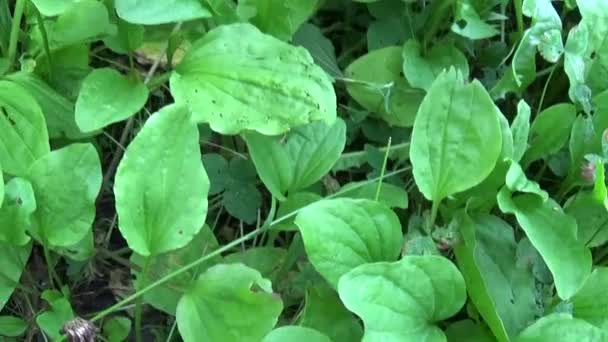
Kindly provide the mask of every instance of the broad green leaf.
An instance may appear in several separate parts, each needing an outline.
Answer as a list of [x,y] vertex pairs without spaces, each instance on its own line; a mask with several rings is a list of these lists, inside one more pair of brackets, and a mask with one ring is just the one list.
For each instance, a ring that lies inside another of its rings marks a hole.
[[336,97],[330,77],[318,66],[314,62],[307,50],[302,47],[295,47],[263,33],[251,24],[239,23],[217,27],[205,34],[203,38],[193,43],[170,79],[171,92],[177,103],[185,103],[192,110],[194,121],[209,123],[214,131],[224,134],[235,134],[245,130],[255,130],[263,134],[273,135],[283,133],[293,127],[319,120],[332,124],[336,116]]
[[592,108],[591,101],[591,90],[586,83],[587,73],[591,65],[591,54],[592,50],[590,44],[590,35],[587,25],[581,23],[570,30],[566,43],[564,51],[564,70],[568,77],[570,85],[568,93],[571,100],[575,103],[581,105],[586,113],[590,114]]
[[14,290],[20,283],[20,277],[29,259],[32,248],[32,243],[20,247],[12,245],[12,244],[0,241],[0,310],[3,309],[9,300]]
[[577,0],[577,4],[582,18],[582,23],[588,27],[591,41],[591,43],[596,51],[599,51],[605,49],[605,38],[608,33],[608,3],[603,1],[587,0]]
[[608,268],[604,267],[597,267],[591,274],[577,294],[572,298],[573,312],[574,317],[583,319],[605,331],[608,331],[608,316],[606,315],[608,306],[608,299],[605,295],[605,290],[608,285]]
[[115,5],[118,16],[128,22],[146,25],[154,25],[186,21],[202,18],[207,18],[212,16],[212,14],[202,1],[196,0],[115,0]]
[[534,120],[531,126],[530,131],[529,147],[522,159],[521,165],[526,168],[530,163],[539,159],[544,158],[559,151],[566,143],[570,134],[572,126],[576,118],[576,109],[574,105],[567,103],[563,103],[554,105],[542,111]]
[[190,242],[203,226],[207,211],[207,195],[209,187],[208,177],[201,161],[199,142],[199,131],[186,108],[178,105],[170,105],[162,109],[150,117],[128,147],[117,169],[114,188],[120,230],[131,249],[144,256],[156,255],[183,247]]
[[339,281],[338,291],[342,300],[347,308],[357,314],[364,321],[365,331],[363,341],[369,342],[382,341],[426,341],[430,342],[447,340],[444,333],[435,323],[448,318],[457,313],[465,303],[466,295],[464,280],[455,265],[442,256],[407,256],[403,259],[395,262],[380,262],[364,264],[345,274]]
[[34,192],[32,186],[27,180],[20,178],[12,178],[6,185],[6,195],[4,203],[0,210],[0,241],[7,242],[20,247],[30,241],[30,237],[26,234],[26,230],[31,226],[31,216],[36,209],[36,200],[34,196]]
[[424,55],[421,43],[413,39],[409,39],[404,45],[402,54],[403,60],[403,71],[407,80],[412,87],[424,89],[428,91],[434,81],[443,71],[454,67],[457,71],[461,73],[464,79],[468,79],[469,69],[467,60],[463,53],[454,46],[448,43],[438,43]]
[[413,168],[413,173],[417,186],[426,198],[438,202],[446,197],[468,189],[478,184],[486,178],[494,168],[501,151],[502,143],[499,118],[501,114],[481,84],[476,80],[466,85],[461,74],[453,69],[438,76],[421,104],[413,130],[410,151],[410,157]]
[[[534,190],[529,190],[533,186],[520,187],[521,182],[510,182],[508,174],[506,186],[502,188],[497,197],[499,207],[502,212],[515,215],[517,221],[526,234],[532,244],[539,252],[553,275],[558,296],[565,300],[573,296],[580,288],[591,271],[591,253],[577,238],[577,225],[575,219],[564,213],[561,207],[552,198],[547,198],[546,193],[540,194]],[[515,191],[523,191],[525,194],[514,194]]]
[[330,337],[333,342],[343,342],[360,341],[363,334],[362,328],[352,314],[344,306],[336,292],[328,286],[324,284],[323,285],[311,286],[306,289],[306,294],[305,305],[299,320],[299,325],[315,329]]
[[48,141],[48,136],[45,119],[42,112],[35,99],[24,89],[13,82],[0,80],[0,133],[0,164],[2,164],[3,172],[18,176],[24,176],[34,161],[49,153],[50,149]]
[[295,45],[305,47],[311,55],[316,63],[332,77],[339,77],[343,76],[342,72],[337,64],[334,46],[330,40],[324,36],[320,28],[310,23],[304,23],[295,33],[291,42]]
[[481,324],[475,324],[472,320],[468,319],[450,324],[447,328],[445,332],[448,342],[495,342],[496,340],[487,329],[486,327]]
[[266,278],[273,279],[273,275],[282,265],[287,257],[287,250],[283,248],[273,247],[252,247],[242,251],[233,253],[225,256],[224,263],[229,264],[239,263],[249,267],[258,271]]
[[42,14],[45,16],[56,16],[66,11],[77,0],[32,0],[32,2],[40,12]]
[[[404,188],[388,183],[382,183],[377,201],[391,208],[397,208],[406,209],[408,206],[408,194]],[[377,182],[352,182],[345,185],[341,188],[339,197],[344,197],[365,199],[376,200],[376,194],[379,183]]]
[[28,327],[28,323],[22,319],[14,316],[0,316],[0,336],[13,337],[18,337],[24,334]]
[[[276,217],[281,218],[291,214],[296,211],[322,199],[320,195],[310,192],[297,192],[289,195],[285,201],[280,203]],[[297,230],[297,227],[294,223],[294,214],[292,216],[283,220],[272,226],[272,229],[277,230]]]
[[578,232],[577,237],[579,241],[589,247],[596,247],[601,245],[608,241],[608,205],[607,190],[605,182],[605,173],[603,163],[597,162],[595,165],[595,181],[592,191],[584,190],[579,191],[572,199],[568,200],[564,209],[567,214],[575,218],[578,226]]
[[345,71],[348,94],[362,106],[391,125],[410,127],[414,122],[417,110],[424,96],[424,91],[412,88],[401,74],[403,65],[402,48],[397,46],[392,46],[370,52],[358,58],[347,67]]
[[462,36],[473,40],[490,38],[498,34],[499,32],[495,27],[489,24],[484,21],[471,3],[473,1],[464,1],[456,1],[456,5],[454,22],[451,26],[452,31]]
[[395,213],[385,206],[371,200],[342,198],[321,201],[304,208],[296,217],[295,222],[300,230],[308,257],[315,268],[332,286],[336,287],[341,276],[358,266],[367,263],[381,261],[395,261],[399,255],[403,241],[400,223]]
[[68,299],[64,297],[62,293],[56,290],[45,290],[40,297],[49,304],[50,309],[43,312],[36,316],[36,322],[45,334],[51,338],[51,340],[56,341],[60,340],[62,336],[61,330],[65,323],[73,319],[75,316],[74,312]]
[[59,16],[53,26],[49,36],[51,49],[55,49],[79,43],[85,43],[98,40],[108,35],[112,35],[116,33],[116,27],[110,23],[108,12],[104,4],[95,0],[80,0],[75,2]]
[[131,329],[131,320],[128,318],[120,316],[116,316],[111,318],[104,322],[103,329],[103,334],[109,342],[121,342],[127,340]]
[[283,307],[281,299],[272,293],[272,286],[270,281],[262,277],[260,273],[241,264],[217,265],[210,268],[197,279],[193,287],[180,299],[177,309],[176,318],[179,331],[185,342],[204,341],[260,341],[276,324]]
[[243,134],[249,150],[250,155],[261,179],[272,194],[281,200],[286,200],[285,194],[297,192],[313,184],[322,178],[332,167],[338,159],[344,149],[346,138],[346,125],[341,119],[337,119],[330,125],[319,121],[295,128],[286,137],[280,136],[266,136],[256,132],[250,132]]
[[124,76],[115,70],[110,68],[102,68],[93,70],[84,80],[78,98],[75,105],[75,116],[76,122],[81,131],[86,132],[90,132],[99,130],[110,124],[124,120],[136,113],[144,106],[148,98],[149,93],[147,87],[139,81],[130,79]]
[[35,195],[37,208],[32,218],[32,226],[29,232],[40,242],[55,247],[66,247],[76,244],[84,238],[87,232],[91,231],[96,211],[95,203],[101,187],[102,179],[102,174],[99,156],[92,144],[75,143],[54,151],[37,160],[30,168],[26,178],[31,182]]
[[49,138],[57,138],[66,137],[72,139],[76,139],[83,136],[75,122],[74,103],[59,93],[34,73],[18,72],[8,75],[6,78],[24,88],[38,103],[45,117]]
[[330,338],[318,331],[310,328],[298,326],[283,326],[273,330],[267,335],[262,339],[262,342],[283,342],[287,341],[292,342],[333,342]]
[[573,318],[570,315],[562,313],[556,313],[543,317],[538,320],[521,333],[513,342],[569,342],[574,341],[597,342],[603,342],[608,340],[608,333],[580,319]]
[[529,106],[524,100],[520,100],[517,107],[517,114],[511,125],[511,129],[513,137],[513,150],[514,148],[512,159],[517,162],[519,162],[525,153],[528,148],[528,140],[530,128],[530,119],[531,111]]
[[281,1],[273,0],[238,0],[237,12],[242,19],[248,20],[259,28],[263,32],[274,36],[284,41],[288,41],[301,25],[308,20],[311,15],[315,12],[319,4],[319,0],[311,0],[307,1],[295,0],[285,0]]
[[[205,225],[195,237],[185,246],[176,250],[156,256],[151,256],[148,260],[144,257],[138,254],[133,254],[130,260],[141,269],[147,261],[148,262],[150,271],[145,275],[140,272],[134,272],[137,278],[134,283],[136,291],[140,289],[178,269],[191,263],[212,252],[219,247],[218,243],[210,228]],[[194,283],[197,277],[208,268],[223,261],[220,256],[215,256],[178,276],[174,277],[170,281],[147,292],[143,297],[145,302],[157,309],[171,315],[175,315],[177,305],[181,295],[189,289]]]
[[464,277],[468,293],[475,307],[500,342],[509,341],[528,325],[529,321],[533,320],[537,312],[535,297],[535,285],[534,278],[529,270],[516,267],[516,244],[512,228],[505,222],[494,216],[488,215],[478,215],[471,217],[463,211],[458,217],[458,226],[463,242],[455,246],[455,251],[459,267]]

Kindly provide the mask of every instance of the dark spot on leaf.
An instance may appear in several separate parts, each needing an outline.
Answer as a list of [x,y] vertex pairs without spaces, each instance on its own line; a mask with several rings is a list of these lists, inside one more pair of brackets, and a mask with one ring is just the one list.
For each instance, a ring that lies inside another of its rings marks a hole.
[[465,28],[467,24],[466,20],[462,19],[461,19],[456,22],[456,23],[460,29],[464,29]]
[[216,103],[217,105],[217,101],[214,99],[213,98],[211,102],[213,102],[211,103],[215,105]]
[[22,199],[19,197],[17,197],[15,201],[17,205],[22,205]]
[[178,234],[181,235],[183,235],[183,231],[181,228],[179,231],[178,229]]

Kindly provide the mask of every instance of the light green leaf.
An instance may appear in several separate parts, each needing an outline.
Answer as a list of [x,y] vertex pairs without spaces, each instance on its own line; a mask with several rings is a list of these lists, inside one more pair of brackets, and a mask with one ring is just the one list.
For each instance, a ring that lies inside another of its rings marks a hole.
[[103,333],[109,342],[120,342],[124,341],[128,338],[131,328],[131,321],[128,317],[117,316],[111,318],[104,322],[103,329]]
[[49,138],[57,138],[66,137],[72,139],[77,139],[83,136],[75,122],[74,109],[74,103],[59,93],[34,73],[21,72],[17,72],[6,76],[7,79],[16,83],[25,89],[38,103],[45,117]]
[[11,81],[0,81],[0,133],[0,162],[5,173],[20,176],[24,176],[34,161],[49,153],[50,149],[48,141],[48,136],[45,119],[41,110],[36,101],[26,90]]
[[299,324],[303,326],[315,329],[330,337],[333,342],[343,342],[360,341],[363,334],[362,328],[352,314],[347,310],[334,290],[326,285],[308,286],[306,292],[305,306],[300,317]]
[[281,1],[271,0],[238,0],[237,12],[242,19],[248,20],[259,28],[263,32],[274,36],[284,41],[288,41],[297,30],[301,24],[307,21],[312,14],[316,11],[319,1],[315,0],[304,1],[298,0],[285,0]]
[[399,255],[403,241],[400,223],[395,213],[380,203],[370,200],[341,199],[324,200],[308,206],[297,215],[295,221],[300,230],[308,258],[315,268],[335,288],[341,276],[358,266],[367,263],[379,261],[395,261]]
[[449,318],[458,312],[465,303],[466,295],[464,280],[455,265],[442,256],[408,256],[397,262],[381,262],[364,264],[347,273],[339,280],[338,291],[345,306],[358,315],[363,320],[365,327],[364,341],[368,342],[383,341],[387,342],[410,341],[446,341],[445,333],[433,323]]
[[206,341],[224,341],[228,342],[251,341],[259,341],[276,325],[279,315],[283,308],[282,301],[272,293],[271,282],[261,276],[259,272],[240,264],[217,265],[210,268],[198,278],[193,287],[180,299],[177,309],[176,318],[179,331],[185,342]]
[[515,191],[533,194],[535,194],[542,198],[543,201],[547,200],[548,196],[547,192],[540,188],[539,184],[533,181],[529,180],[521,167],[517,162],[510,161],[510,166],[507,172],[505,182],[506,186],[510,191],[515,192]]
[[444,333],[446,333],[448,342],[496,342],[496,338],[491,335],[491,334],[484,325],[474,323],[472,320],[468,319],[466,320],[462,320],[449,325]]
[[298,326],[283,326],[273,330],[267,335],[263,338],[262,342],[283,342],[287,341],[292,342],[333,342],[327,336],[316,330],[310,328]]
[[542,111],[534,120],[531,126],[530,131],[529,148],[523,156],[521,164],[526,168],[532,162],[539,159],[544,158],[559,151],[566,143],[570,134],[571,128],[576,118],[576,109],[574,105],[567,103],[563,103],[554,105]]
[[4,202],[5,192],[4,178],[1,165],[0,163],[0,208],[2,208]]
[[[216,250],[219,246],[217,241],[210,228],[206,224],[193,239],[185,246],[179,249],[166,253],[151,257],[147,261],[146,258],[136,253],[132,254],[130,261],[141,268],[148,262],[150,271],[145,275],[140,272],[133,272],[136,276],[135,289],[139,290],[149,284],[167,275],[177,269],[185,266]],[[143,297],[145,302],[157,309],[174,316],[178,302],[183,293],[193,286],[197,277],[208,268],[223,261],[220,256],[215,256],[191,269],[173,278],[169,281],[147,292]]]
[[366,109],[392,125],[410,127],[414,122],[418,108],[424,96],[424,91],[412,88],[401,74],[403,65],[402,48],[397,46],[392,46],[372,51],[357,59],[348,66],[345,71],[348,94]]
[[99,68],[91,72],[83,81],[79,95],[75,105],[75,117],[78,127],[84,132],[91,132],[99,130],[110,124],[121,121],[128,118],[140,110],[147,101],[149,92],[147,87],[139,81],[130,79],[124,76],[115,70],[110,68]]
[[0,311],[6,305],[15,289],[20,283],[20,278],[30,256],[32,248],[32,243],[20,247],[0,241]]
[[40,12],[42,14],[45,16],[56,16],[61,14],[67,10],[77,0],[32,0],[32,2]]
[[321,119],[329,124],[333,123],[336,116],[336,95],[330,78],[321,68],[316,65],[307,50],[302,47],[295,47],[263,33],[252,25],[240,23],[220,26],[210,31],[192,45],[176,69],[170,80],[171,92],[176,102],[188,104],[193,113],[193,118],[198,122],[208,122],[214,131],[224,134],[235,134],[245,130],[255,130],[263,134],[272,135],[283,133],[293,127]]
[[530,108],[526,102],[523,99],[519,101],[517,108],[517,114],[511,125],[511,129],[513,137],[513,149],[514,149],[512,158],[515,162],[519,162],[525,153],[528,148],[528,140],[530,128],[530,118],[531,112]]
[[20,178],[12,178],[6,185],[6,195],[4,204],[0,209],[0,241],[8,242],[14,245],[21,246],[30,241],[30,237],[26,234],[26,230],[31,226],[31,216],[36,209],[36,200],[34,196],[34,192],[32,186],[27,180]]
[[464,277],[469,295],[473,303],[498,340],[502,342],[507,342],[525,328],[538,312],[535,299],[535,285],[534,278],[530,271],[516,266],[516,244],[512,228],[505,222],[494,216],[488,215],[478,215],[471,217],[465,212],[461,212],[457,217],[459,230],[463,239],[462,243],[455,246],[455,251],[459,267]]
[[54,151],[37,160],[30,169],[26,178],[30,180],[35,195],[37,208],[32,218],[32,225],[30,232],[40,243],[49,244],[53,247],[67,247],[75,244],[82,240],[88,232],[92,230],[92,225],[96,211],[95,203],[101,187],[102,179],[102,174],[99,156],[92,144],[75,143]]
[[451,26],[452,31],[464,37],[475,40],[489,38],[498,34],[499,32],[495,27],[487,23],[480,17],[475,8],[471,3],[471,1],[456,1],[456,7],[454,16],[454,22]]
[[115,5],[118,16],[128,22],[146,25],[154,25],[186,21],[202,18],[207,18],[212,16],[212,14],[205,5],[203,1],[195,0],[115,0]]
[[[382,183],[377,201],[391,208],[397,208],[406,209],[408,206],[408,195],[405,188],[394,185],[390,183]],[[378,181],[369,183],[365,181],[360,182],[352,182],[345,185],[341,188],[340,193],[337,197],[344,197],[366,199],[375,200],[377,189],[379,184]],[[362,183],[367,183],[363,185]]]
[[591,29],[589,31],[592,46],[593,45],[594,50],[599,51],[604,49],[606,36],[608,33],[608,3],[603,1],[589,0],[577,0],[577,4],[582,18],[582,23]]
[[548,316],[542,317],[520,334],[513,342],[570,342],[574,341],[597,342],[603,342],[608,340],[608,333],[580,319],[573,318],[570,315],[562,313],[555,313]]
[[253,132],[243,134],[253,161],[261,179],[272,194],[281,200],[286,200],[285,194],[297,192],[313,184],[322,178],[332,167],[338,159],[344,149],[346,138],[346,124],[340,119],[336,119],[332,125],[328,125],[321,121],[315,122],[293,129],[286,137],[276,136],[272,137]]
[[337,64],[334,47],[331,41],[324,36],[320,28],[310,23],[304,23],[295,33],[291,42],[297,46],[302,46],[306,48],[314,59],[315,63],[321,67],[332,77],[339,77],[343,76],[342,72]]
[[499,118],[501,114],[481,84],[477,80],[465,85],[462,75],[453,69],[438,76],[421,104],[412,134],[410,153],[414,178],[418,187],[427,199],[438,202],[448,196],[468,189],[478,184],[488,176],[494,168],[501,151],[502,143]]
[[499,207],[502,212],[515,215],[519,224],[526,234],[532,244],[539,252],[553,275],[558,296],[565,300],[573,296],[580,288],[591,271],[591,253],[577,238],[577,225],[575,219],[565,214],[560,206],[554,200],[536,192],[523,189],[526,193],[519,195],[515,195],[510,191],[523,191],[507,182],[507,186],[500,191],[497,197]]
[[36,316],[36,322],[43,332],[54,341],[59,341],[62,336],[61,330],[65,323],[73,319],[75,316],[74,312],[68,299],[64,297],[62,293],[56,290],[45,290],[41,296],[49,305],[51,309],[43,311],[43,312]]
[[18,337],[24,334],[28,327],[28,323],[22,319],[14,316],[0,316],[0,336],[13,337]]
[[80,0],[75,2],[57,18],[56,22],[51,27],[49,40],[49,44],[53,50],[79,43],[85,43],[95,41],[116,33],[116,27],[110,23],[108,12],[104,4],[95,0]]
[[165,107],[150,117],[128,147],[117,169],[114,190],[120,230],[131,249],[144,256],[156,255],[183,247],[190,242],[203,226],[207,211],[207,195],[209,187],[209,180],[201,161],[199,141],[199,132],[196,124],[191,121],[190,114],[184,106],[171,105]]
[[414,39],[410,39],[404,44],[402,53],[403,61],[403,71],[407,80],[412,87],[424,89],[428,91],[436,77],[444,71],[453,67],[462,74],[463,78],[467,80],[469,73],[469,69],[467,60],[463,53],[454,46],[448,43],[438,43],[429,50],[427,54],[423,55],[422,47],[420,43]]
[[591,65],[591,56],[592,48],[590,42],[590,34],[587,25],[581,23],[570,30],[565,46],[564,63],[564,70],[568,77],[570,84],[568,93],[570,98],[573,102],[581,105],[587,114],[590,114],[592,109],[591,100],[591,90],[586,83],[587,74]]
[[583,319],[605,331],[608,330],[608,318],[607,313],[608,303],[608,299],[605,295],[605,290],[608,286],[608,268],[604,267],[599,267],[594,270],[578,293],[572,298],[573,314],[575,318]]

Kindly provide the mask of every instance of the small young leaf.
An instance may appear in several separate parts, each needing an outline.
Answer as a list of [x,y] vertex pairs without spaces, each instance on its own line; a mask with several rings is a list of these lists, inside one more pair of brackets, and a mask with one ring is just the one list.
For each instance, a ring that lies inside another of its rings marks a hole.
[[306,188],[321,179],[331,168],[338,159],[344,149],[346,138],[346,124],[340,119],[336,119],[333,124],[328,125],[323,122],[314,122],[307,125],[298,127],[291,131],[286,138],[276,136],[270,137],[254,132],[249,132],[243,135],[246,142],[252,159],[260,177],[266,186],[273,195],[281,200],[286,200],[285,194],[293,193]]
[[402,53],[402,47],[392,46],[370,52],[351,63],[345,70],[345,75],[351,80],[347,80],[347,92],[363,107],[392,125],[410,127],[414,122],[418,108],[424,96],[424,92],[413,88],[408,84],[406,79],[401,75],[403,62]]
[[[36,209],[36,201],[31,183],[24,179],[20,178],[12,178],[6,185],[6,192],[5,203],[0,209],[0,241],[5,241],[17,246],[22,246],[29,242],[31,238],[25,233],[31,224],[31,216]],[[0,183],[2,183],[1,176]]]
[[562,313],[555,313],[548,316],[543,317],[530,326],[517,337],[513,342],[569,342],[574,341],[597,342],[603,342],[608,340],[608,333],[580,319],[573,318],[570,315]]
[[240,23],[220,26],[206,33],[204,37],[194,43],[177,67],[170,80],[171,92],[177,103],[186,103],[192,111],[194,119],[199,122],[208,122],[214,131],[224,134],[235,134],[245,130],[255,130],[263,134],[271,135],[284,133],[292,127],[298,126],[312,121],[321,120],[331,124],[336,118],[336,95],[329,76],[315,64],[309,53],[302,47],[295,47],[263,33],[251,24]]
[[524,100],[520,100],[517,107],[517,114],[511,125],[511,129],[513,137],[513,155],[512,159],[517,162],[519,162],[525,153],[528,148],[528,140],[530,128],[530,119],[531,111],[529,106]]
[[92,228],[92,224],[95,217],[95,203],[101,187],[102,179],[102,173],[98,153],[92,144],[75,143],[54,151],[37,160],[31,167],[26,178],[30,181],[35,194],[37,209],[32,217],[32,226],[29,231],[40,243],[49,244],[53,247],[68,247],[81,241]]
[[333,342],[330,338],[318,331],[310,328],[298,326],[283,326],[273,330],[267,335],[262,339],[262,342],[283,342],[287,341],[292,342]]
[[32,248],[32,243],[27,244],[24,246],[18,247],[11,244],[0,241],[0,310],[2,310],[9,300],[13,292],[20,282],[21,275],[29,259]]
[[133,115],[143,107],[148,98],[148,89],[143,83],[129,79],[113,69],[109,68],[100,68],[93,71],[84,79],[75,107],[75,116],[76,122],[81,131],[86,132],[90,132],[99,130],[110,124],[124,120]]
[[209,187],[209,180],[201,161],[198,130],[185,106],[169,105],[151,116],[128,147],[117,169],[114,190],[120,230],[132,249],[143,256],[156,255],[182,247],[192,240],[203,226],[207,211],[207,195]]
[[270,281],[262,277],[260,273],[241,264],[222,265],[212,266],[197,279],[193,287],[182,296],[177,307],[176,318],[179,331],[185,342],[206,341],[224,341],[228,342],[249,341],[260,341],[276,325],[279,315],[283,308],[282,301],[272,293],[272,287]]
[[13,337],[18,337],[24,334],[28,327],[28,323],[22,319],[17,317],[11,316],[0,316],[0,336]]
[[456,6],[454,22],[451,26],[452,31],[460,35],[473,40],[484,39],[492,37],[498,34],[499,32],[495,27],[487,23],[481,19],[474,6],[472,5],[473,1],[457,1]]
[[[145,286],[163,277],[177,269],[185,266],[216,250],[219,246],[217,241],[210,228],[206,224],[195,237],[185,247],[153,257],[146,261],[147,258],[135,253],[131,257],[130,261],[141,268],[149,261],[149,272],[145,275],[140,272],[133,272],[136,276],[136,280],[134,284],[136,290],[139,290]],[[215,256],[204,262],[176,277],[166,283],[151,290],[143,296],[145,302],[157,309],[162,311],[170,315],[175,315],[177,304],[182,294],[192,287],[195,282],[196,278],[208,268],[223,261],[220,256]]]
[[409,83],[412,87],[424,89],[428,91],[434,81],[443,71],[453,67],[462,74],[464,79],[468,79],[469,69],[467,60],[463,53],[454,46],[447,43],[438,43],[431,48],[426,55],[423,55],[421,43],[413,39],[411,39],[404,44],[402,53],[403,59],[403,71]]
[[0,133],[0,162],[5,173],[17,176],[24,176],[34,161],[49,153],[50,149],[45,119],[41,110],[36,101],[25,89],[10,81],[0,81]]
[[608,306],[608,299],[604,294],[608,284],[608,268],[604,267],[599,267],[594,270],[578,293],[572,298],[573,310],[573,314],[575,318],[583,319],[605,331],[608,327],[608,318],[606,315],[606,309]]
[[458,312],[465,303],[466,295],[464,280],[456,267],[446,258],[439,256],[408,256],[397,262],[380,262],[364,264],[345,274],[339,281],[338,291],[342,300],[347,308],[355,313],[363,320],[365,327],[364,341],[426,341],[433,342],[445,341],[444,332],[433,323],[449,318]]
[[531,126],[530,131],[529,148],[524,155],[521,163],[525,170],[530,163],[536,160],[546,157],[559,151],[566,143],[570,134],[571,128],[576,118],[576,109],[574,105],[566,103],[562,103],[550,107],[542,111],[535,119]]
[[118,16],[128,22],[146,25],[154,25],[193,20],[201,18],[207,18],[213,15],[204,4],[206,2],[195,0],[115,0],[115,5]]
[[398,257],[403,241],[400,222],[394,212],[375,201],[341,198],[321,201],[306,207],[296,216],[295,223],[299,227],[309,259],[315,268],[335,288],[341,276],[356,267],[366,263],[380,261],[394,261]]
[[453,69],[438,76],[425,97],[418,112],[412,135],[410,154],[414,178],[418,187],[427,199],[439,202],[448,196],[468,189],[480,183],[494,168],[501,151],[501,131],[499,119],[501,114],[481,84],[477,80],[465,85],[462,75]]
[[36,322],[43,332],[54,341],[60,340],[62,336],[61,332],[60,332],[65,323],[73,319],[75,316],[74,312],[68,299],[64,297],[62,293],[56,290],[45,290],[40,297],[43,299],[50,305],[50,309],[42,312],[36,318]]
[[131,321],[129,318],[120,316],[115,316],[104,322],[103,329],[103,333],[106,338],[109,342],[121,342],[126,340],[129,335],[131,328]]
[[311,0],[307,1],[295,0],[285,0],[281,1],[267,0],[239,0],[237,8],[237,12],[243,19],[248,20],[259,28],[263,32],[274,36],[284,41],[289,41],[300,25],[308,20],[318,7],[319,0]]
[[353,315],[347,310],[334,290],[327,285],[323,284],[318,286],[311,286],[306,289],[306,299],[305,306],[300,317],[299,325],[315,329],[330,337],[333,342],[343,342],[360,341],[363,334],[362,328]]

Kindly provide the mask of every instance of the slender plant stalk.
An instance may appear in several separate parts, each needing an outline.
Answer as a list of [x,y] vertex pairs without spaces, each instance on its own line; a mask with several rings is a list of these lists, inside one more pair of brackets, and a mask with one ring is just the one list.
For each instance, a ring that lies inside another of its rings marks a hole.
[[[142,342],[142,315],[143,297],[139,297],[136,301],[135,306],[135,338],[136,342]],[[148,259],[147,257],[140,275],[142,278],[141,286],[145,286],[145,279],[146,281],[152,255]]]
[[518,39],[520,39],[523,37],[524,31],[523,13],[522,8],[522,0],[513,0],[513,4],[516,16],[516,22],[518,33]]
[[12,21],[9,42],[8,54],[9,70],[13,70],[14,68],[15,61],[20,30],[21,20],[24,12],[25,0],[16,0]]
[[375,199],[377,202],[380,195],[382,183],[382,178],[383,178],[386,171],[386,167],[388,160],[391,144],[391,138],[389,135],[389,137],[385,153],[381,170],[380,179],[377,186],[375,195]]
[[39,11],[36,8],[35,12],[38,23],[38,27],[43,41],[43,46],[47,59],[49,74],[49,78],[53,80],[53,70],[54,70],[49,42],[47,32],[44,23],[44,19]]

